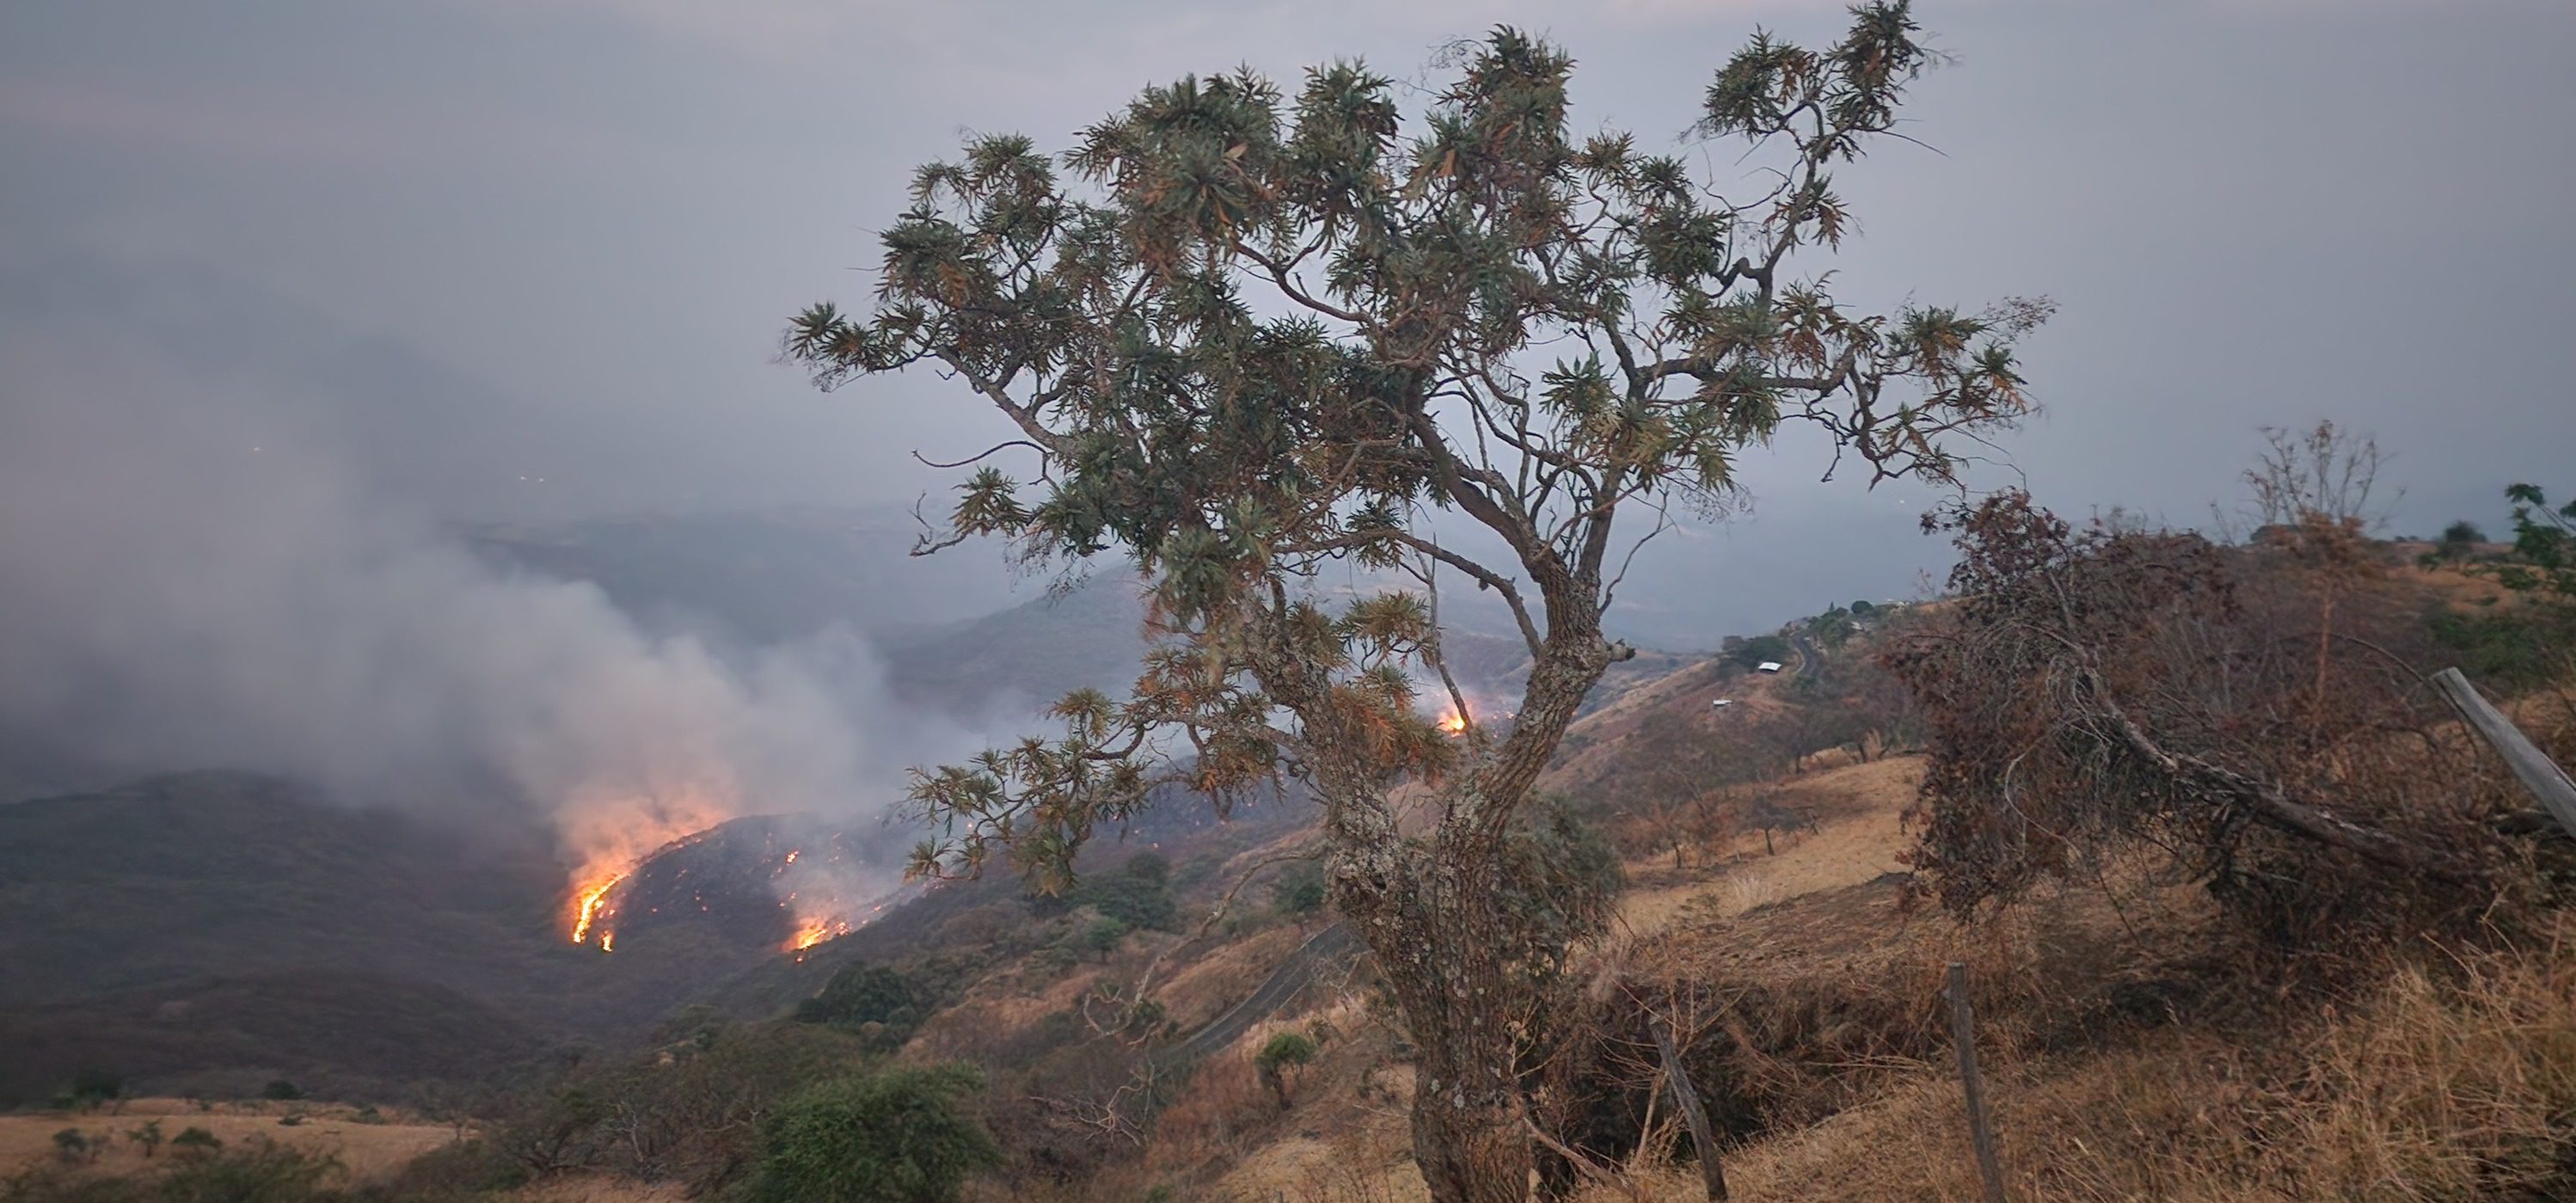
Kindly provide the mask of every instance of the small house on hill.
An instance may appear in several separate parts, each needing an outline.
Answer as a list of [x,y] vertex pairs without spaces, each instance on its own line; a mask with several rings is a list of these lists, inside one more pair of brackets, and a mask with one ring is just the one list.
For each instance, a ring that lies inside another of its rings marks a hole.
[[1762,661],[1757,666],[1757,671],[1769,674],[1777,674],[1783,670],[1782,663],[1775,661]]

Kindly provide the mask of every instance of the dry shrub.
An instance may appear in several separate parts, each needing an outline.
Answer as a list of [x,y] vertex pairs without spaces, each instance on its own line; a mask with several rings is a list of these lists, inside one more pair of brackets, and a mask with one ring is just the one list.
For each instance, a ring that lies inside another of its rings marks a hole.
[[[1906,885],[1895,879],[1806,894],[1664,938],[1607,947],[1564,1054],[1548,1065],[1533,1113],[1555,1136],[1602,1161],[1617,1163],[1636,1154],[1660,1071],[1646,1023],[1671,1023],[1681,1032],[1685,1063],[1723,1138],[1733,1143],[1824,1122],[1944,1070],[1954,1056],[1942,988],[1949,963],[1966,964],[1983,1044],[1999,1068],[2124,1043],[2170,1025],[2273,1025],[2281,1022],[2278,996],[2254,984],[2236,957],[2243,951],[2208,937],[2211,908],[2195,893],[2131,878],[2047,891],[2024,905],[1966,924],[1905,909]],[[1661,1134],[1645,1142],[1647,1166],[1689,1156],[1666,1099],[1653,1104]]]
[[1205,1061],[1192,1075],[1180,1095],[1157,1119],[1151,1153],[1153,1163],[1185,1171],[1219,1159],[1239,1158],[1255,1146],[1254,1138],[1278,1113],[1277,1105],[1250,1058],[1235,1049]]
[[968,909],[943,921],[931,943],[935,947],[967,949],[995,948],[1016,951],[1031,927],[1029,908],[1014,902],[996,902]]
[[2517,709],[2516,721],[2542,750],[2562,765],[2576,763],[2576,650],[2572,650],[2563,660],[2554,683],[2529,695]]
[[2526,845],[2498,836],[2496,821],[2529,805],[2491,758],[2455,736],[2456,720],[2417,673],[2434,666],[2419,606],[2355,526],[2315,515],[2251,548],[2216,547],[2193,533],[2072,528],[2019,494],[2001,494],[1953,518],[1962,554],[1947,622],[1891,652],[1887,662],[1920,698],[1930,730],[1924,840],[1914,857],[1944,901],[1962,914],[2050,881],[2085,880],[2122,851],[2160,849],[2176,879],[2202,882],[2252,929],[2285,948],[2324,949],[2493,922],[2497,905],[2527,898]]
[[2488,954],[2440,978],[2416,968],[2400,970],[2368,1014],[2330,1029],[2307,1076],[2256,1147],[2271,1152],[2269,1174],[2320,1197],[2563,1199],[2576,1196],[2576,967],[2563,958],[2524,959]]
[[1278,1192],[1293,1203],[1410,1203],[1425,1194],[1418,1172],[1410,1166],[1409,1140],[1392,1126],[1356,1125],[1339,1130],[1326,1142],[1330,1154],[1323,1165],[1310,1171],[1293,1190]]
[[[1669,1117],[1670,1100],[1658,1097],[1661,1070],[1651,1024],[1671,1030],[1713,1123],[1730,1141],[1815,1121],[1878,1091],[1890,1077],[1917,1070],[1939,1047],[1938,1017],[1921,985],[1937,977],[1943,947],[1921,955],[1893,938],[1900,924],[1891,887],[1858,887],[1802,897],[1677,939],[1607,949],[1591,987],[1564,1020],[1565,1043],[1540,1073],[1533,1116],[1560,1140],[1599,1160],[1618,1162],[1634,1152],[1653,1115]],[[1799,959],[1786,963],[1760,955],[1771,938],[1801,945]],[[1667,1130],[1650,1143],[1657,1158],[1679,1153],[1678,1133]],[[1555,1182],[1570,1182],[1571,1168],[1542,1160]]]
[[1073,992],[1059,989],[1044,996],[1011,995],[971,998],[936,1014],[926,1021],[907,1047],[907,1053],[924,1061],[965,1060],[996,1068],[1029,1065],[1086,1034],[1077,1014],[1060,997]]
[[[2000,1059],[1990,1089],[2008,1177],[2018,1197],[2066,1200],[2552,1200],[2576,1197],[2576,968],[2552,947],[2548,953],[2488,952],[2428,966],[2401,966],[2364,1002],[2271,1041],[2238,1044],[2204,1033],[2167,1031],[2128,1049],[2082,1058]],[[1730,1158],[1729,1173],[1747,1196],[1778,1200],[1975,1198],[1977,1187],[1954,1077],[1932,1071],[1814,1126],[1759,1140]]]

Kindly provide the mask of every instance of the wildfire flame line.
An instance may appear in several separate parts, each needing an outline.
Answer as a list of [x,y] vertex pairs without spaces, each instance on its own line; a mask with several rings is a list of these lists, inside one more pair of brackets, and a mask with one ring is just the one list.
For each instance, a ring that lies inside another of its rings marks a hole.
[[787,944],[786,951],[801,952],[827,940],[849,933],[853,928],[847,920],[818,918],[806,921]]
[[[710,837],[713,828],[669,840],[649,856],[628,860],[626,869],[610,873],[593,861],[592,868],[577,873],[574,880],[590,879],[572,890],[570,938],[578,946],[595,942],[601,952],[613,952],[620,901],[618,893],[646,864],[657,858]],[[817,901],[806,900],[792,890],[776,905],[792,914],[797,928],[779,948],[801,960],[809,949],[865,926],[886,908],[881,900],[860,914],[834,891]],[[792,848],[776,861],[769,875],[774,879],[795,869],[803,858],[804,849]],[[821,858],[837,864],[843,858],[837,851]],[[701,911],[709,909],[702,892],[695,897]],[[689,874],[685,866],[674,871],[674,878]]]
[[[710,828],[667,840],[649,854],[622,858],[627,868],[592,879],[592,884],[577,887],[574,893],[574,913],[569,937],[574,944],[587,944],[595,931],[598,935],[601,952],[613,951],[614,931],[607,925],[617,913],[609,898],[642,865],[658,857],[706,838],[714,828]],[[594,858],[577,877],[589,875],[601,862]]]
[[[618,874],[580,893],[571,939],[574,944],[585,944],[599,917],[599,912],[610,892],[625,879],[625,874]],[[603,931],[602,936],[602,951],[610,951],[613,943],[613,932]]]

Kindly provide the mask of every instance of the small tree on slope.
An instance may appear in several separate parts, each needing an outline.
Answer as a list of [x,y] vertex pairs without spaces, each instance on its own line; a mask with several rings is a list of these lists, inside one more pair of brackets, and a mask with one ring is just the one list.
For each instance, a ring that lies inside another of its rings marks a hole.
[[[915,776],[914,800],[947,834],[916,852],[919,873],[976,872],[997,848],[1040,884],[1060,884],[1083,841],[1174,779],[1224,806],[1293,776],[1321,800],[1334,902],[1374,950],[1420,1052],[1413,1147],[1435,1199],[1519,1199],[1531,1161],[1514,1053],[1532,1001],[1526,958],[1505,908],[1511,825],[1593,683],[1629,652],[1601,626],[1627,561],[1676,504],[1710,501],[1734,489],[1736,457],[1790,423],[1811,423],[1872,479],[1951,476],[1949,437],[2006,422],[2027,409],[2012,344],[2045,315],[2044,303],[1851,313],[1797,254],[1837,246],[1852,222],[1831,175],[1893,126],[1900,97],[1928,60],[1905,2],[1861,4],[1843,40],[1817,51],[1755,35],[1707,87],[1698,134],[1744,140],[1764,172],[1733,200],[1696,177],[1691,157],[1648,155],[1625,133],[1574,139],[1567,122],[1568,56],[1507,28],[1472,46],[1409,134],[1391,81],[1347,62],[1311,70],[1293,96],[1249,71],[1152,88],[1084,134],[1059,165],[1021,136],[986,136],[917,174],[911,207],[889,231],[873,315],[818,305],[794,320],[785,348],[825,385],[918,365],[936,369],[1009,420],[1012,440],[977,457],[940,546],[991,533],[1066,562],[1120,549],[1149,576],[1160,642],[1130,697],[1076,692],[1052,709],[1064,730]],[[1533,665],[1508,734],[1474,723],[1450,739],[1423,716],[1431,704],[1467,709],[1442,667],[1436,579],[1495,593],[1528,645]],[[1348,563],[1417,582],[1328,605],[1309,584]],[[1419,801],[1428,823],[1398,827],[1397,797]]]

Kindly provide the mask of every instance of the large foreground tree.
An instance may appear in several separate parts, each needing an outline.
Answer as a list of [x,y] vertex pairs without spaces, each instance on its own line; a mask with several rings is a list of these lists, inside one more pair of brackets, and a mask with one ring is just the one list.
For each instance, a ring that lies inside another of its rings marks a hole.
[[[1952,439],[2010,420],[2027,408],[2012,349],[2044,305],[1847,311],[1799,254],[1837,247],[1853,223],[1831,175],[1894,126],[1900,97],[1929,60],[1905,2],[1860,5],[1843,40],[1817,51],[1756,35],[1708,85],[1694,135],[1747,146],[1650,155],[1628,134],[1569,131],[1567,55],[1508,28],[1460,51],[1456,79],[1408,119],[1402,90],[1355,63],[1311,69],[1293,95],[1246,71],[1148,89],[1055,160],[1018,135],[983,137],[917,174],[911,208],[885,234],[881,288],[869,315],[819,304],[794,320],[786,348],[828,388],[860,375],[932,367],[999,411],[1017,433],[973,460],[948,531],[927,548],[990,533],[1067,562],[1121,551],[1151,580],[1159,644],[1130,697],[1074,694],[1054,709],[1064,731],[917,776],[914,798],[946,834],[917,853],[919,872],[975,872],[999,848],[1026,874],[1056,882],[1090,833],[1125,819],[1166,779],[1225,803],[1293,777],[1321,801],[1333,900],[1369,943],[1419,1048],[1413,1146],[1435,1199],[1520,1199],[1532,1162],[1516,1062],[1544,949],[1510,905],[1514,817],[1604,668],[1631,653],[1602,630],[1624,566],[1674,509],[1732,492],[1737,458],[1790,423],[1810,423],[1871,480],[1952,475]],[[1438,613],[1441,582],[1499,597],[1532,657],[1508,726],[1475,716],[1451,738],[1425,712],[1468,708],[1443,666]],[[1354,564],[1371,584],[1333,601],[1315,578]],[[1734,198],[1698,169],[1733,163]]]

